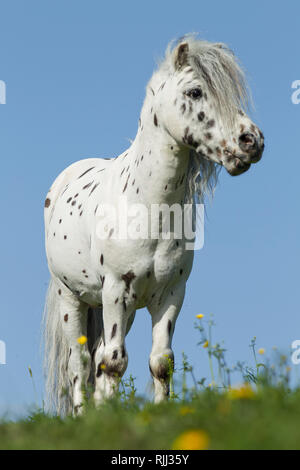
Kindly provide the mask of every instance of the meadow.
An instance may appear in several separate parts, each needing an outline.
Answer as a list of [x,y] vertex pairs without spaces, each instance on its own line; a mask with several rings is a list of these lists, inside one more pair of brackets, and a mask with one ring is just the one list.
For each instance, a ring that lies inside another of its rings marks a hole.
[[[212,317],[206,322],[199,314],[194,327],[199,330],[199,347],[206,350],[211,372],[211,378],[198,380],[195,376],[193,368],[184,354],[174,373],[170,366],[170,400],[157,406],[137,394],[133,376],[121,381],[120,390],[116,397],[96,409],[87,401],[84,415],[75,418],[70,416],[63,418],[47,415],[42,409],[36,410],[26,418],[15,422],[3,419],[0,423],[0,449],[114,449],[157,450],[258,449],[300,449],[299,421],[300,417],[300,389],[296,386],[291,387],[289,358],[275,349],[272,353],[272,357],[267,358],[263,349],[257,349],[254,337],[249,345],[253,352],[253,363],[252,368],[240,362],[233,369],[227,366],[225,349],[218,343],[212,342],[212,331],[214,324]],[[232,374],[239,372],[241,380],[239,385],[231,385]]]

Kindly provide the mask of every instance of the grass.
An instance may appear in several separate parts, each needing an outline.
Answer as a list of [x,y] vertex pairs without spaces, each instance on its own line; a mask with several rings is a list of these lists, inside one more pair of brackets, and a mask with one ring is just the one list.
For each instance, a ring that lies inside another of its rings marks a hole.
[[[140,449],[144,450],[153,449],[300,449],[300,388],[291,389],[289,383],[289,370],[286,357],[275,351],[272,360],[265,359],[258,361],[258,357],[264,357],[264,350],[256,351],[255,337],[251,342],[250,346],[253,352],[254,364],[252,368],[239,363],[233,369],[227,366],[224,349],[218,343],[213,344],[212,337],[213,319],[206,322],[199,317],[195,326],[199,330],[200,338],[199,345],[207,352],[211,373],[210,383],[206,385],[206,379],[196,380],[193,369],[184,354],[182,360],[182,366],[178,372],[181,376],[179,386],[174,385],[174,376],[171,377],[171,396],[168,402],[156,406],[137,396],[133,377],[122,383],[119,396],[103,405],[97,411],[88,403],[84,415],[78,418],[68,417],[64,419],[48,416],[42,412],[34,413],[26,419],[16,422],[0,421],[0,449]],[[241,373],[242,385],[238,387],[231,387],[231,377],[233,370]],[[188,375],[193,386],[187,386]]]
[[208,390],[202,392],[196,397],[186,403],[173,401],[156,406],[148,403],[142,405],[136,400],[125,406],[118,400],[108,403],[99,410],[88,410],[84,417],[63,419],[48,417],[41,413],[16,423],[4,423],[0,425],[0,449],[158,449],[172,449],[178,437],[191,430],[204,432],[208,438],[208,449],[299,449],[300,392],[287,393],[284,389],[274,389],[270,388],[256,394],[254,398],[234,399],[214,391]]

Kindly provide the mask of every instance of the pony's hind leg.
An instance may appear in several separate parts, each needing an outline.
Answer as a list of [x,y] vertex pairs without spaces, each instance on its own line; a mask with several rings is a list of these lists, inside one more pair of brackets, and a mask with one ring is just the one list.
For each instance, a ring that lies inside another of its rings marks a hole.
[[150,305],[148,309],[152,317],[152,348],[150,356],[149,365],[150,371],[152,375],[154,383],[155,403],[159,403],[167,398],[169,394],[169,390],[170,374],[173,370],[174,364],[174,355],[171,346],[176,320],[183,302],[185,290],[185,283],[181,283],[166,294],[165,298],[160,305]]
[[89,376],[91,359],[86,340],[87,332],[87,318],[88,306],[82,302],[74,295],[69,291],[60,289],[60,314],[63,333],[65,339],[68,345],[69,351],[69,357],[67,367],[67,371],[69,382],[69,388],[71,391],[73,407],[73,414],[76,415],[82,413],[83,401],[83,390],[87,385],[87,381]]

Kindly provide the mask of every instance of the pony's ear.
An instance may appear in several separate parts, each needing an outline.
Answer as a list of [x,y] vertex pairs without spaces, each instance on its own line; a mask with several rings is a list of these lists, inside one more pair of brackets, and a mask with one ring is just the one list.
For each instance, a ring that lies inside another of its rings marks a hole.
[[174,54],[174,60],[175,68],[178,69],[182,68],[185,65],[187,65],[188,59],[189,46],[188,43],[182,43],[176,47]]

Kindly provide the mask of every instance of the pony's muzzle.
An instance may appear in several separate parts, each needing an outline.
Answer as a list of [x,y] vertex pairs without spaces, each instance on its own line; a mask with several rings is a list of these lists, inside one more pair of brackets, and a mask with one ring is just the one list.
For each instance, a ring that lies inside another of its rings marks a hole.
[[264,141],[263,137],[257,138],[253,133],[247,132],[249,133],[244,133],[240,135],[239,140],[239,147],[242,151],[244,155],[239,157],[243,162],[249,164],[258,162],[261,159],[264,147]]

